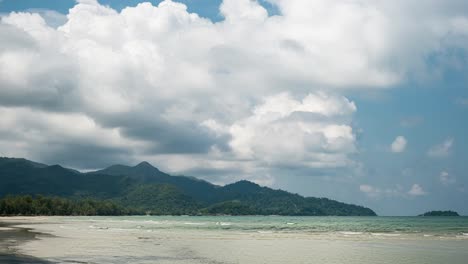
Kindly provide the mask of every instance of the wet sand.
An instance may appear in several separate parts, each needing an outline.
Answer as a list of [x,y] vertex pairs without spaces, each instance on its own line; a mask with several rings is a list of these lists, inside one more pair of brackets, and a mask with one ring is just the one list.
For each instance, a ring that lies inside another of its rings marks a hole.
[[37,233],[32,232],[30,229],[17,227],[15,225],[21,223],[15,223],[13,219],[0,218],[0,263],[11,264],[48,264],[52,262],[50,262],[33,257],[18,253],[16,249],[18,247],[23,243],[36,239]]

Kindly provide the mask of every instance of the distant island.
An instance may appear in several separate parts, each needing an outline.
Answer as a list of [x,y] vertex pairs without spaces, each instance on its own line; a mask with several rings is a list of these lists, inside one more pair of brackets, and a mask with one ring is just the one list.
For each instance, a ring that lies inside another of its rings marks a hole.
[[457,212],[453,211],[430,211],[420,215],[418,216],[460,216]]
[[161,215],[277,215],[300,216],[376,216],[375,212],[369,208],[340,202],[325,198],[305,197],[285,191],[268,188],[245,180],[223,186],[216,185],[194,177],[182,176],[172,176],[157,169],[147,162],[143,162],[135,166],[114,165],[102,170],[84,173],[57,165],[50,166],[24,159],[12,158],[0,158],[0,215],[133,215],[138,214]]

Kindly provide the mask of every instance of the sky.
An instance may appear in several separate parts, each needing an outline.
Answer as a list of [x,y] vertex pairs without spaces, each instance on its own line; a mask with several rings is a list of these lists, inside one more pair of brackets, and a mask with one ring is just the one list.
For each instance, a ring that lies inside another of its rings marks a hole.
[[468,215],[468,54],[468,2],[460,0],[397,0],[387,1],[359,0],[187,0],[181,1],[97,0],[1,0],[0,8],[0,156],[21,157],[49,164],[57,164],[85,171],[102,168],[116,163],[134,165],[144,160],[171,174],[195,176],[221,185],[245,179],[277,189],[281,189],[307,196],[326,197],[370,207],[381,215],[415,215],[430,210],[453,210]]

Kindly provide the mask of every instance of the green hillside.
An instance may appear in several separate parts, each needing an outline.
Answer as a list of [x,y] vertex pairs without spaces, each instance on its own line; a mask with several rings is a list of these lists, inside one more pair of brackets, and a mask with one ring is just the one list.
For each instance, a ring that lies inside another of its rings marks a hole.
[[82,173],[56,165],[50,166],[22,159],[6,158],[0,158],[0,198],[8,195],[17,196],[25,195],[59,197],[70,199],[76,201],[87,199],[105,200],[114,204],[137,211],[160,215],[180,215],[185,214],[196,215],[203,214],[260,215],[308,215],[371,216],[375,214],[371,209],[351,204],[347,204],[324,198],[305,197],[280,190],[276,190],[247,181],[242,181],[224,186],[218,186],[193,177],[179,176],[172,176],[161,171],[145,161],[133,167],[122,165],[114,165],[102,170],[86,173]]

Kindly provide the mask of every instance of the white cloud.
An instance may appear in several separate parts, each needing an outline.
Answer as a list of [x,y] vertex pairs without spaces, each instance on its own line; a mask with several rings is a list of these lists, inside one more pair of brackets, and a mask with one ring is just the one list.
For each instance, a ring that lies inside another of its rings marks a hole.
[[404,197],[403,188],[402,186],[398,185],[392,188],[386,188],[384,189],[370,185],[364,184],[359,187],[360,191],[365,194],[369,197],[372,198],[393,197]]
[[365,194],[370,198],[381,198],[385,197],[389,198],[396,197],[405,198],[409,198],[415,196],[421,196],[427,194],[419,184],[413,184],[409,190],[407,191],[404,190],[403,186],[397,185],[391,188],[381,188],[370,185],[364,184],[359,187],[361,192]]
[[443,143],[433,146],[428,150],[427,155],[434,158],[443,158],[449,156],[454,142],[453,138],[447,138]]
[[239,21],[264,21],[267,19],[268,15],[267,11],[255,1],[237,0],[238,1],[230,0],[226,0],[228,1],[223,1],[220,7],[221,14],[224,16],[229,23],[239,23]]
[[344,97],[333,96],[320,92],[318,93],[310,94],[300,101],[293,98],[288,93],[283,93],[265,98],[264,102],[255,107],[251,116],[237,121],[230,125],[222,126],[213,120],[208,120],[204,124],[217,132],[224,129],[224,133],[228,133],[231,138],[229,144],[236,156],[240,159],[256,160],[269,166],[300,166],[315,168],[338,167],[345,166],[352,162],[348,159],[348,155],[356,151],[353,131],[349,123],[352,115],[356,109],[355,105]]
[[57,28],[60,26],[64,25],[67,21],[67,17],[63,14],[53,10],[45,9],[38,9],[32,8],[34,9],[30,9],[26,10],[26,12],[31,13],[36,13],[40,15],[44,20],[48,26],[55,28]]
[[422,187],[418,184],[413,184],[411,188],[408,192],[408,195],[413,196],[420,196],[428,194],[426,193],[428,192],[424,191]]
[[406,150],[407,141],[404,136],[399,136],[395,138],[395,139],[391,145],[391,151],[395,153],[400,153]]
[[370,185],[360,185],[359,190],[364,193],[370,197],[377,197],[381,195],[381,190]]
[[[113,149],[128,148],[128,158],[167,162],[167,167],[177,171],[200,169],[232,171],[231,175],[274,175],[264,169],[269,166],[319,168],[348,166],[353,163],[351,155],[356,152],[356,139],[351,124],[356,105],[340,94],[343,89],[373,89],[393,86],[410,77],[429,75],[424,63],[429,54],[442,54],[445,49],[468,47],[466,39],[468,32],[462,6],[454,6],[453,1],[429,1],[414,3],[406,1],[271,0],[278,8],[281,15],[268,17],[266,10],[255,0],[224,0],[220,8],[226,20],[216,23],[188,12],[186,5],[166,0],[156,6],[146,3],[116,11],[93,0],[81,0],[67,13],[66,23],[57,28],[51,26],[46,13],[12,13],[0,19],[0,105],[8,116],[2,115],[2,119],[11,120],[10,127],[23,127],[12,145],[4,141],[6,153],[37,153],[57,132],[53,129],[40,128],[42,140],[28,140],[36,125],[16,117],[14,109],[26,109],[31,119],[38,118],[46,123],[56,115],[61,115],[61,122],[84,118],[93,122],[98,133],[114,133],[119,140],[95,141],[90,135],[77,141]],[[143,149],[136,147],[141,142],[147,143]]]
[[442,171],[439,176],[439,178],[442,184],[447,185],[452,184],[456,182],[456,179],[450,175],[447,171]]
[[54,113],[23,108],[10,108],[0,107],[0,149],[0,156],[25,157],[51,163],[59,163],[63,165],[82,168],[87,165],[96,168],[109,165],[109,160],[116,162],[133,162],[131,155],[132,149],[146,149],[146,142],[124,138],[117,128],[106,128],[101,126],[88,116],[77,113]]

